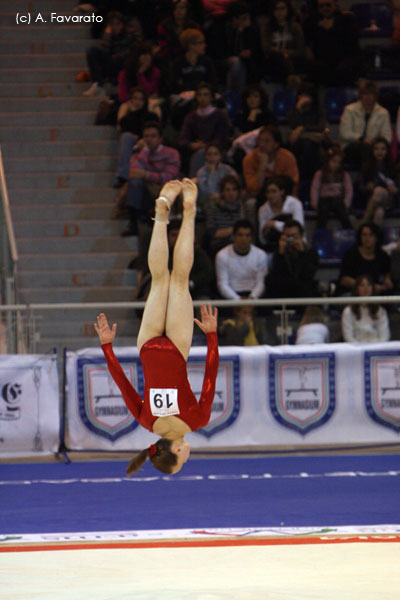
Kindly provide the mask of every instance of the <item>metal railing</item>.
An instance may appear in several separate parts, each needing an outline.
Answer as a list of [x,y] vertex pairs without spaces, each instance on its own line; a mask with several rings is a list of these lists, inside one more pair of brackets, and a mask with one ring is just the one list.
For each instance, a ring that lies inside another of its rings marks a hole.
[[[12,304],[0,306],[0,314],[8,315],[13,326],[19,328],[18,332],[9,331],[8,334],[15,338],[19,337],[19,342],[16,352],[22,352],[35,353],[36,349],[39,331],[39,316],[42,312],[47,313],[54,310],[88,310],[93,311],[93,321],[98,312],[102,311],[106,313],[110,311],[144,309],[145,302],[108,302],[99,303],[60,303]],[[194,301],[194,308],[199,307],[204,301],[220,308],[228,308],[243,305],[244,301],[248,305],[256,307],[265,307],[272,308],[280,323],[279,329],[280,343],[287,344],[291,331],[290,318],[293,313],[293,308],[319,304],[327,310],[332,307],[343,307],[350,304],[360,304],[360,297],[313,297],[312,298],[282,299],[262,299],[256,300],[246,299],[245,301],[229,300]],[[375,296],[362,298],[362,302],[367,304],[400,305],[400,296]],[[86,346],[84,334],[82,335],[82,347]],[[68,315],[65,321],[67,333],[68,330]]]
[[[1,259],[0,265],[1,273],[1,278],[0,301],[6,305],[14,304],[17,300],[16,282],[18,254],[12,219],[9,200],[3,161],[2,152],[0,146],[0,191],[1,195],[0,212],[0,237]],[[10,310],[6,314],[6,321],[0,323],[0,343],[4,346],[5,328],[7,332],[6,339],[8,352],[13,353],[24,350],[21,346],[22,335],[20,315],[18,311],[13,314]]]

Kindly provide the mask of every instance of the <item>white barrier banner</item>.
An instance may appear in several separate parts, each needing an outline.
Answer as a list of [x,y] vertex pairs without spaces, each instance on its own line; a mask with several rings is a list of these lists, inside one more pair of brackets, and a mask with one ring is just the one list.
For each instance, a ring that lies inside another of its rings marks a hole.
[[50,356],[46,355],[6,355],[0,356],[0,452],[2,456],[19,455],[33,455],[43,453],[53,453],[58,450],[60,438],[60,408],[59,387],[57,367],[57,355]]
[[[400,442],[400,343],[364,345],[334,344],[306,346],[263,346],[248,348],[230,347],[220,348],[220,363],[213,406],[209,425],[186,436],[193,449],[253,446],[299,446],[395,442]],[[138,424],[126,408],[120,393],[108,372],[103,353],[99,348],[67,353],[68,409],[68,427],[67,448],[74,449],[135,450],[144,448],[157,438]],[[115,352],[128,378],[142,397],[144,388],[143,373],[137,350],[133,348],[116,348]],[[193,347],[188,362],[188,376],[194,393],[199,399],[203,382],[206,348]]]

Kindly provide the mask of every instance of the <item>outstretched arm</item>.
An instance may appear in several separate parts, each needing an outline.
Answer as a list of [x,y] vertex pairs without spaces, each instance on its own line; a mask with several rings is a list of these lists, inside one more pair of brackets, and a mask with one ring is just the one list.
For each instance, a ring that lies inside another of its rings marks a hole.
[[115,336],[117,326],[115,323],[110,329],[106,316],[102,312],[97,318],[97,324],[94,324],[95,329],[99,336],[101,342],[101,346],[106,359],[107,365],[111,375],[120,390],[127,407],[134,417],[139,421],[142,404],[142,399],[133,387],[127,378],[112,349],[112,342]]

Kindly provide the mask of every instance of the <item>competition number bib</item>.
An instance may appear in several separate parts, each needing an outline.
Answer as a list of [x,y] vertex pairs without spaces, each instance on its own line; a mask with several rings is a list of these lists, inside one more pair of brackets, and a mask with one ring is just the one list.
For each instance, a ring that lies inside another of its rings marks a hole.
[[153,416],[160,417],[170,416],[179,414],[178,397],[178,390],[173,388],[172,389],[162,388],[150,388],[149,393],[151,411]]

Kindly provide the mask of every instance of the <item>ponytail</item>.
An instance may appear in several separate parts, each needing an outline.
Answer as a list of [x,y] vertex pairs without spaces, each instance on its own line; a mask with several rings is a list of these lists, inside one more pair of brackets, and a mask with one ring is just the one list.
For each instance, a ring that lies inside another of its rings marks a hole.
[[139,470],[148,458],[155,468],[166,474],[171,474],[174,466],[177,464],[177,456],[171,449],[171,440],[164,438],[160,438],[156,443],[151,445],[150,447],[143,450],[128,463],[126,473],[128,477]]

